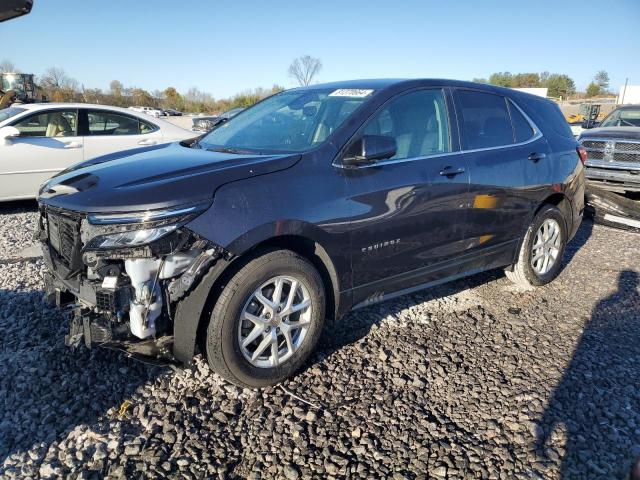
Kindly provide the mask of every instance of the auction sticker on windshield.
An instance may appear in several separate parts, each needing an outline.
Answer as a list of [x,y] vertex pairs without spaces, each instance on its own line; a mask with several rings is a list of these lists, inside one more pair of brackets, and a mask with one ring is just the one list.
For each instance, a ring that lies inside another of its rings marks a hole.
[[371,94],[375,90],[371,89],[338,89],[329,94],[329,96],[334,97],[365,97]]

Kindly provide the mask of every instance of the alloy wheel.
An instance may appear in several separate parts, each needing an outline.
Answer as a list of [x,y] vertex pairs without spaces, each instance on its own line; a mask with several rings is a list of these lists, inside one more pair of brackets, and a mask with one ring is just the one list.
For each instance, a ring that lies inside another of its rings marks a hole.
[[549,272],[556,262],[560,251],[562,239],[562,235],[560,227],[558,223],[555,219],[547,218],[539,228],[533,242],[531,258],[531,265],[534,271],[538,275],[543,275]]
[[286,362],[302,345],[311,324],[313,306],[309,292],[303,281],[291,276],[276,276],[265,282],[250,295],[242,310],[238,324],[238,340],[243,356],[254,366],[261,368],[274,368]]

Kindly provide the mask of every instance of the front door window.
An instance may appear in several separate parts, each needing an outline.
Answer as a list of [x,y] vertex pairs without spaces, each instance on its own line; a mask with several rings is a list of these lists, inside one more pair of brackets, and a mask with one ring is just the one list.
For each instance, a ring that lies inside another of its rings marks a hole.
[[39,113],[29,116],[15,124],[13,126],[19,130],[22,137],[72,137],[77,135],[77,110],[56,110]]

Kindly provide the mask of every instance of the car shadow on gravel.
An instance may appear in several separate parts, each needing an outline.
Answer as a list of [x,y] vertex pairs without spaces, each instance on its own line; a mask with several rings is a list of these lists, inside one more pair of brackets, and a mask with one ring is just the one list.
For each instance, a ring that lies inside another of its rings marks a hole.
[[586,323],[571,360],[562,377],[552,394],[546,410],[538,423],[537,449],[541,458],[549,460],[549,444],[563,436],[565,455],[561,456],[561,478],[626,478],[634,458],[640,455],[638,435],[640,431],[640,395],[637,390],[640,383],[640,371],[637,367],[637,361],[640,356],[640,297],[638,290],[640,283],[640,273],[630,270],[624,270],[619,274],[617,291],[599,302],[593,310],[591,317]]
[[29,450],[39,452],[39,443],[48,444],[66,438],[68,433],[78,426],[95,427],[102,415],[118,416],[123,402],[131,397],[138,388],[160,376],[166,369],[143,364],[118,353],[98,348],[90,350],[83,347],[72,350],[64,345],[64,335],[68,328],[68,321],[55,309],[42,305],[42,290],[20,291],[0,289],[0,467],[8,456]]
[[18,201],[5,202],[0,204],[0,215],[13,214],[17,213],[30,212],[36,212],[38,209],[38,203],[34,200],[22,200]]

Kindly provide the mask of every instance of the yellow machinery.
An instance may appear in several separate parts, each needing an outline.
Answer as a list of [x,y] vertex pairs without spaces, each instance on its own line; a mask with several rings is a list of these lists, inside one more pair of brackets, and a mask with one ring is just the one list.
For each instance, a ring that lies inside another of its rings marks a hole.
[[568,123],[573,125],[580,124],[586,121],[594,122],[602,120],[605,114],[600,112],[601,108],[601,104],[582,103],[579,108],[579,113],[566,116]]
[[36,101],[36,88],[33,74],[13,73],[2,73],[0,76],[0,109],[5,108],[16,102],[23,103],[32,103]]

